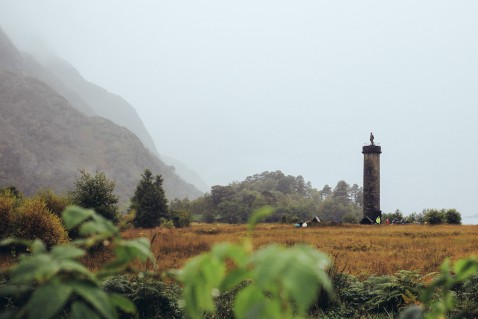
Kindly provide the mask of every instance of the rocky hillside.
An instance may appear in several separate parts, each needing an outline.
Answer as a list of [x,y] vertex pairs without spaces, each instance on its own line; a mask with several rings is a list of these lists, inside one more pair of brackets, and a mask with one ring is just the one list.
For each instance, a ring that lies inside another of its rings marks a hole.
[[108,177],[115,180],[117,191],[123,201],[131,197],[144,169],[149,167],[154,173],[163,175],[165,189],[169,198],[197,197],[200,193],[195,187],[179,179],[172,170],[157,159],[155,155],[145,148],[137,137],[128,130],[100,117],[89,117],[74,109],[65,99],[39,80],[5,71],[0,71],[0,186],[14,185],[27,194],[31,194],[42,188],[50,188],[61,193],[71,188],[78,173],[78,168],[93,172],[97,170],[105,171]]
[[[165,189],[169,199],[185,197],[194,198],[201,194],[194,186],[183,181],[175,174],[173,169],[160,161],[156,155],[146,148],[138,137],[129,130],[99,116],[87,116],[96,113],[83,98],[52,73],[48,72],[32,58],[22,56],[0,29],[0,186],[14,185],[27,194],[31,194],[42,188],[50,188],[61,193],[72,188],[79,169],[85,169],[91,172],[98,170],[105,171],[108,177],[115,180],[117,192],[123,202],[131,197],[144,169],[149,167],[154,173],[163,175]],[[84,103],[82,107],[73,107],[71,101],[76,99],[78,103]]]
[[95,114],[110,120],[119,125],[127,128],[136,135],[150,151],[157,155],[159,155],[152,138],[134,108],[125,100],[121,97],[108,91],[103,88],[85,80],[77,70],[67,62],[57,57],[51,57],[42,63],[45,68],[59,78],[64,85],[77,94],[94,110]]

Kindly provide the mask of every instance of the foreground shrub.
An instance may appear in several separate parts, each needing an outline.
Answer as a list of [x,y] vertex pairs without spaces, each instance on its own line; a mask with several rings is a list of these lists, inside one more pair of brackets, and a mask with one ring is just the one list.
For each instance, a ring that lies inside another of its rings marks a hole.
[[[331,293],[332,286],[326,270],[330,265],[330,259],[324,254],[309,246],[301,245],[290,247],[285,247],[277,245],[268,245],[253,252],[251,239],[249,235],[242,244],[223,243],[215,245],[209,253],[203,254],[194,258],[178,273],[178,277],[184,286],[183,295],[186,310],[189,316],[194,319],[200,319],[203,313],[213,313],[217,311],[213,296],[238,287],[242,283],[249,283],[240,288],[234,298],[233,314],[237,319],[254,318],[299,318],[305,315],[321,289]],[[255,213],[251,218],[249,224],[249,231],[250,236],[257,220],[266,216],[272,211],[268,207]]]
[[476,274],[469,279],[453,288],[453,291],[456,295],[456,306],[454,312],[458,313],[463,318],[478,318],[478,275]]
[[[27,246],[32,253],[28,255],[23,255],[19,262],[8,269],[5,279],[0,278],[0,300],[15,300],[3,306],[0,318],[26,318],[31,319],[70,318],[74,319],[91,318],[117,319],[120,313],[135,313],[136,309],[134,304],[128,299],[116,293],[107,293],[102,289],[101,280],[105,278],[128,270],[133,272],[132,263],[136,260],[143,262],[149,260],[154,261],[149,242],[143,238],[128,240],[122,239],[118,230],[111,222],[89,210],[84,210],[77,207],[69,207],[63,214],[65,225],[70,229],[78,226],[80,235],[87,236],[69,244],[57,245],[48,251],[43,242],[37,239],[33,241],[9,239],[2,241],[0,245],[21,244]],[[115,255],[112,261],[93,273],[79,261],[86,253],[88,248],[101,243],[113,246]],[[28,206],[34,206],[38,204],[33,202],[22,208],[28,211]]]
[[14,212],[15,206],[17,199],[14,194],[9,191],[2,191],[0,194],[0,238],[4,238],[10,235],[13,221],[14,217]]
[[72,204],[70,198],[66,196],[62,196],[54,193],[53,191],[49,190],[43,190],[38,193],[37,196],[41,198],[41,200],[45,203],[46,207],[50,210],[50,212],[59,217],[61,217],[61,214],[65,209],[68,205]]
[[[143,319],[180,319],[184,318],[184,314],[179,304],[181,293],[181,288],[174,284],[166,284],[158,280],[148,279],[141,280],[136,277],[118,276],[106,280],[103,284],[105,291],[109,293],[117,293],[133,301],[138,311],[137,315]],[[121,318],[134,318],[134,315],[125,315]]]
[[38,196],[33,198],[23,200],[17,210],[11,235],[15,237],[30,240],[38,239],[45,243],[47,247],[68,242],[68,235],[59,217],[51,213],[46,206],[46,205]]
[[352,276],[348,276],[342,283],[338,298],[346,305],[355,309],[359,309],[364,313],[398,313],[399,310],[408,304],[410,299],[417,299],[420,292],[424,287],[420,280],[420,276],[417,272],[401,271],[392,276],[371,276],[361,282]]
[[450,318],[475,318],[475,316],[470,317],[464,316],[463,312],[459,307],[460,303],[456,296],[460,295],[453,291],[471,280],[473,284],[473,278],[478,272],[478,263],[476,258],[463,259],[456,261],[453,266],[447,257],[440,267],[439,275],[435,277],[427,287],[420,294],[419,300],[413,305],[404,310],[400,315],[399,319],[421,319]]

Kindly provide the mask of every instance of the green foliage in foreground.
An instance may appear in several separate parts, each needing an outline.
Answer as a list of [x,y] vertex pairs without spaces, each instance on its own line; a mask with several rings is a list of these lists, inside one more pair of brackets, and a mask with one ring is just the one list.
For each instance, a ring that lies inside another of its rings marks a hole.
[[[77,228],[82,238],[67,244],[53,246],[50,250],[39,240],[6,239],[1,245],[18,244],[28,246],[29,254],[22,256],[18,263],[0,275],[0,318],[7,318],[135,318],[183,318],[188,316],[194,319],[259,318],[338,318],[351,317],[416,319],[445,318],[475,318],[478,314],[478,262],[472,258],[457,261],[453,267],[447,259],[440,268],[440,272],[425,289],[422,277],[412,272],[402,271],[392,276],[373,276],[361,281],[351,276],[331,272],[329,257],[311,247],[300,245],[288,248],[276,245],[270,245],[253,251],[250,237],[257,220],[266,215],[271,209],[260,210],[250,218],[249,235],[241,244],[222,243],[214,246],[211,251],[194,258],[175,274],[184,288],[154,279],[142,278],[144,274],[132,268],[131,263],[137,260],[144,262],[154,259],[147,239],[123,240],[116,226],[110,221],[92,211],[70,206],[62,215],[67,229]],[[112,261],[94,272],[86,268],[81,261],[89,249],[99,245],[112,245],[114,254]],[[112,276],[129,273],[133,276]]]
[[[79,234],[88,237],[74,241],[69,244],[54,246],[49,252],[44,244],[39,240],[30,241],[18,239],[7,239],[1,242],[2,245],[14,244],[27,246],[31,253],[22,256],[19,262],[8,270],[7,275],[8,281],[0,287],[0,296],[15,299],[27,299],[26,303],[20,307],[8,307],[2,316],[9,318],[41,318],[46,319],[55,318],[61,314],[67,315],[71,318],[118,318],[118,311],[135,314],[136,310],[134,303],[119,294],[113,293],[105,293],[101,285],[101,279],[107,276],[128,271],[131,263],[137,259],[144,261],[150,259],[154,261],[149,242],[143,238],[131,240],[123,240],[117,228],[108,220],[90,210],[86,210],[72,206],[65,210],[63,214],[63,220],[69,230],[79,226]],[[79,260],[86,254],[86,250],[100,244],[114,246],[115,259],[94,273],[88,269]]]
[[[245,283],[234,298],[233,314],[239,319],[252,318],[298,318],[305,317],[310,306],[315,300],[320,289],[324,289],[328,294],[332,294],[332,285],[326,271],[331,264],[330,259],[324,254],[309,246],[301,245],[288,248],[276,245],[270,245],[253,252],[250,238],[246,238],[242,244],[221,243],[214,246],[209,253],[203,254],[194,258],[177,274],[184,286],[183,295],[186,311],[192,319],[201,319],[203,312],[215,312],[214,296],[237,287],[240,283]],[[249,224],[250,233],[259,217],[265,217],[272,209],[265,208],[253,215]]]
[[185,317],[183,309],[180,307],[181,289],[177,284],[167,284],[159,280],[148,278],[141,279],[136,276],[128,276],[122,275],[109,278],[103,283],[105,291],[112,293],[118,293],[134,302],[137,309],[137,314],[123,314],[120,318],[135,318],[137,316],[144,319],[182,319]]

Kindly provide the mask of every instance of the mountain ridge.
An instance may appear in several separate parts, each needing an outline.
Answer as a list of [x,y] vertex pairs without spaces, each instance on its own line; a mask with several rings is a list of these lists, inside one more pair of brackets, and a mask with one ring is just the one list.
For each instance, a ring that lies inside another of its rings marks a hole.
[[[67,86],[54,74],[48,71],[31,56],[21,53],[0,28],[0,187],[14,185],[29,195],[43,188],[50,188],[59,192],[64,192],[70,189],[73,185],[78,168],[93,172],[97,170],[105,171],[106,175],[115,181],[118,195],[123,202],[128,201],[144,169],[149,168],[156,174],[162,174],[164,181],[164,188],[169,199],[186,197],[193,198],[200,196],[201,192],[191,184],[184,181],[174,172],[173,168],[165,164],[152,151],[145,147],[140,138],[128,129],[100,116],[85,102],[81,96]],[[76,105],[71,104],[71,100],[76,100]],[[84,102],[83,108],[77,106]]]

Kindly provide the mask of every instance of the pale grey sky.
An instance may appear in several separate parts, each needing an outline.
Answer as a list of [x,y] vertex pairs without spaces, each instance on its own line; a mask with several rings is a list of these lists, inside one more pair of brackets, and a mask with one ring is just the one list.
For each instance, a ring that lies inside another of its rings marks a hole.
[[457,208],[465,216],[477,216],[464,219],[468,223],[478,223],[477,188],[478,164],[478,1],[386,1],[252,0],[230,1],[221,0],[193,1],[0,0],[0,24],[20,48],[28,51],[48,48],[74,65],[86,79],[122,96],[135,107],[151,134],[160,153],[175,157],[196,171],[209,185],[226,184],[266,170],[281,170],[286,174],[301,175],[319,189],[327,183],[333,187],[340,180],[362,185],[363,146],[372,130],[382,147],[382,210],[389,212],[399,208],[406,214],[426,208]]

